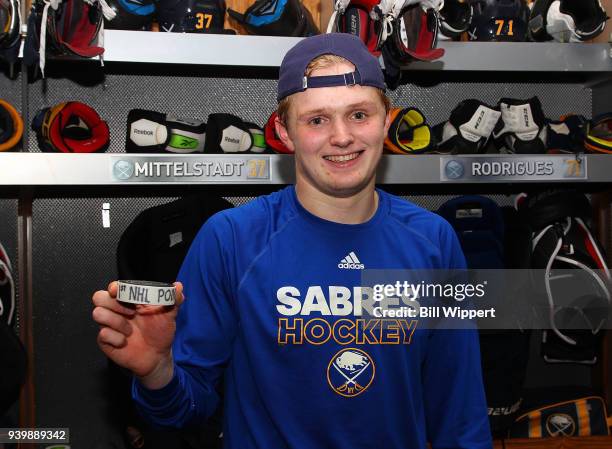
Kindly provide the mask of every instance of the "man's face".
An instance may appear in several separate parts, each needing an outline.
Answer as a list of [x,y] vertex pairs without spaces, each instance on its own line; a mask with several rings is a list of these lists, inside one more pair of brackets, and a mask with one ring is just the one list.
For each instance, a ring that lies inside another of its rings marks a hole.
[[[384,139],[389,126],[389,119],[376,88],[367,86],[354,85],[349,87],[345,86],[306,89],[293,95],[287,116],[285,125],[277,121],[277,133],[288,148],[295,152],[296,166],[296,184],[306,183],[311,187],[330,196],[343,197],[354,195],[370,185],[374,185],[376,167],[381,157]],[[315,70],[310,76],[334,75],[352,72],[355,68],[349,63],[340,63],[332,66]]]

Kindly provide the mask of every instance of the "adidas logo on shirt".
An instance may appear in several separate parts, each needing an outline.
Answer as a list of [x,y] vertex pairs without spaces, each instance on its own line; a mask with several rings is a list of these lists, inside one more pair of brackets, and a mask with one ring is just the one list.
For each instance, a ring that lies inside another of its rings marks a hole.
[[354,252],[350,252],[346,257],[342,259],[338,265],[338,268],[345,269],[357,269],[361,270],[365,268],[364,264],[361,263],[358,258]]

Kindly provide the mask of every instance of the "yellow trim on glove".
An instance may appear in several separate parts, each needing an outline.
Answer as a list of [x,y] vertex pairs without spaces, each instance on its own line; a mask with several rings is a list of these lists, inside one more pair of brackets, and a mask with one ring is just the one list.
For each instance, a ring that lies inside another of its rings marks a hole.
[[[431,129],[426,123],[425,118],[419,110],[414,108],[392,108],[390,112],[391,122],[388,135],[385,138],[384,146],[393,153],[402,154],[414,154],[422,152],[429,148],[431,141]],[[411,134],[409,141],[401,136],[406,133]]]

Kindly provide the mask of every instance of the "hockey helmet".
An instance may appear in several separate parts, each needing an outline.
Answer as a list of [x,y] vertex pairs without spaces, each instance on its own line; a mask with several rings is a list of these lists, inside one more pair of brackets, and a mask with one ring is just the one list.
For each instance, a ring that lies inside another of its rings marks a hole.
[[300,0],[257,0],[243,14],[228,8],[228,15],[237,21],[245,27],[250,34],[260,35],[281,36],[308,36],[319,34],[318,28],[315,24],[310,12]]
[[447,38],[456,38],[468,30],[473,16],[473,6],[465,0],[445,0],[443,7],[439,12],[439,20],[440,22],[439,31],[441,35]]
[[531,11],[529,23],[529,37],[536,41],[545,41],[553,39],[560,42],[579,42],[591,39],[600,34],[605,29],[605,23],[608,18],[599,0],[583,0],[579,1],[557,0],[536,0]]
[[226,6],[225,0],[162,0],[157,3],[158,11],[157,17],[160,27],[160,31],[184,33],[225,33],[223,27],[225,18]]
[[107,0],[110,7],[115,11],[116,15],[114,19],[110,21],[106,21],[106,27],[110,29],[135,30],[141,30],[146,31],[151,30],[152,19],[156,8],[152,0]]
[[469,40],[476,41],[524,41],[526,36],[529,9],[525,0],[478,0],[473,3],[474,13],[471,24],[468,31]]

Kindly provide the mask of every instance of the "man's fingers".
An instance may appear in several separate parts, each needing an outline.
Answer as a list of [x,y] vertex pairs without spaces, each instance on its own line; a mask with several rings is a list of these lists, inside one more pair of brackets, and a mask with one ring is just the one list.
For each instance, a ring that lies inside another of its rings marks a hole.
[[96,292],[95,292],[92,298],[94,305],[100,307],[104,307],[118,313],[129,316],[136,314],[134,308],[127,307],[120,303],[115,298],[110,296],[107,291],[101,290]]
[[110,328],[128,336],[132,333],[132,326],[126,318],[104,307],[95,307],[92,313],[92,316],[95,322],[102,326],[110,327]]
[[102,327],[99,332],[97,340],[100,346],[104,349],[103,346],[106,345],[112,346],[114,348],[120,348],[124,346],[127,342],[125,335],[112,329],[108,327]]
[[176,289],[176,302],[177,306],[179,306],[184,302],[185,298],[183,292],[183,286],[181,282],[174,282],[173,286],[174,285]]
[[108,293],[113,297],[116,297],[118,292],[118,285],[117,281],[113,281],[108,285],[107,289]]

